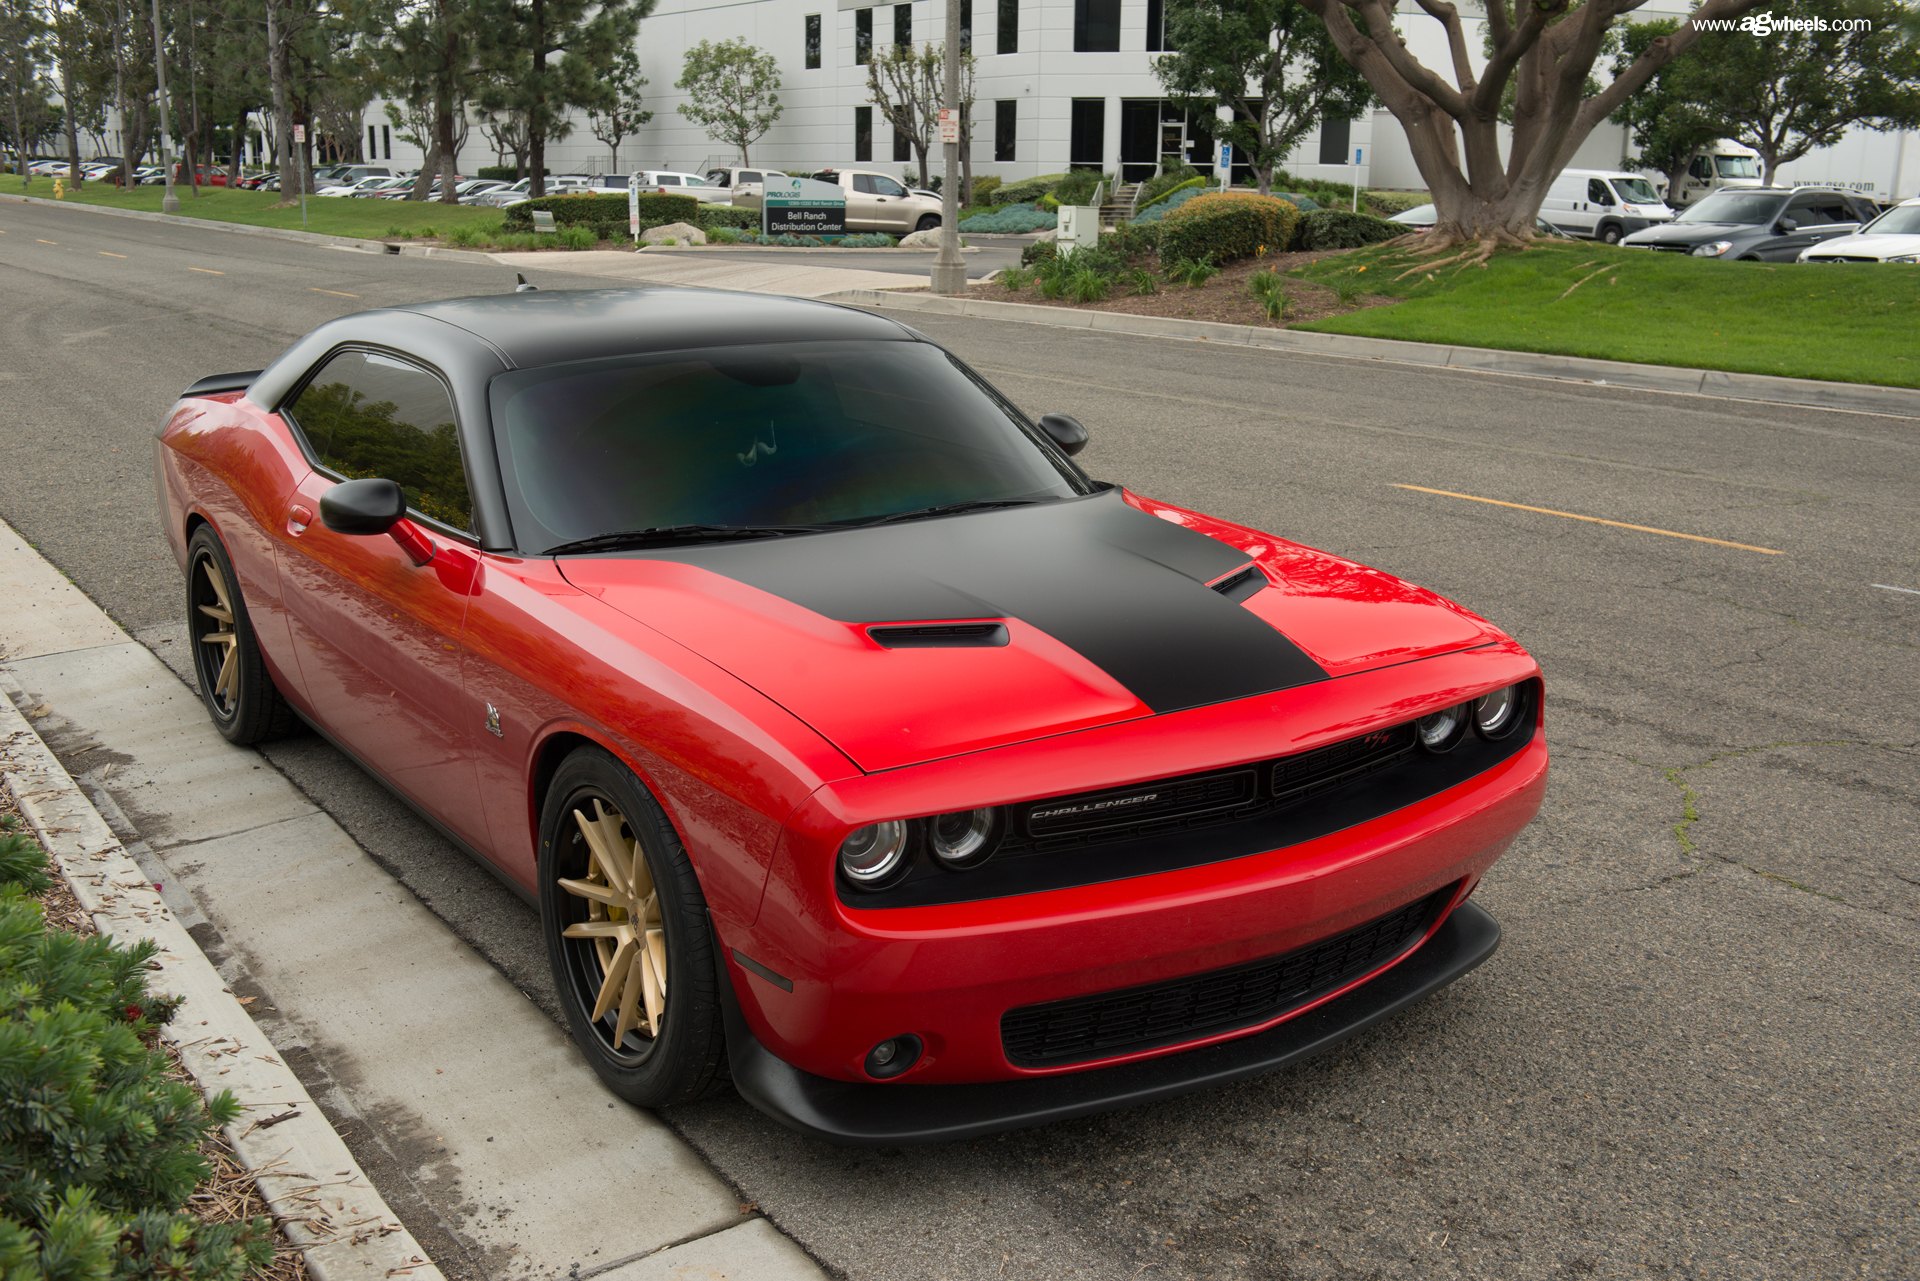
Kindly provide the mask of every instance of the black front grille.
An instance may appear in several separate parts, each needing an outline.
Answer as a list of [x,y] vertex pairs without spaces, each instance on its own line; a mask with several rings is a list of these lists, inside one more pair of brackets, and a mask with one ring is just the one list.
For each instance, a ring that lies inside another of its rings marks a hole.
[[1010,1010],[1002,1018],[1003,1047],[1010,1063],[1023,1067],[1055,1067],[1173,1045],[1268,1022],[1335,990],[1394,959],[1421,938],[1456,891],[1449,887],[1345,932],[1284,955],[1153,985]]

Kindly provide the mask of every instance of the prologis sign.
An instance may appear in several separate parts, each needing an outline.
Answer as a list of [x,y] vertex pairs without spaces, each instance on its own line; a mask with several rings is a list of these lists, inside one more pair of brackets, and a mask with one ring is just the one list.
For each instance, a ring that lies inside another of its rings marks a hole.
[[768,176],[763,187],[763,206],[762,229],[766,235],[791,234],[835,238],[847,235],[845,191],[837,185],[816,179]]

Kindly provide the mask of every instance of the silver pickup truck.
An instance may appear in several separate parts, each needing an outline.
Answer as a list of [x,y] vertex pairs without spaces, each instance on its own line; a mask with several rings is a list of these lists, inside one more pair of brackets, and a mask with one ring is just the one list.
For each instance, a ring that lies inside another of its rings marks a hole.
[[[841,187],[846,197],[846,225],[848,232],[879,232],[900,235],[940,226],[942,206],[939,200],[913,193],[896,179],[876,171],[849,169],[827,169],[810,174],[812,179]],[[733,207],[758,211],[762,206],[764,184],[749,182],[732,187]]]

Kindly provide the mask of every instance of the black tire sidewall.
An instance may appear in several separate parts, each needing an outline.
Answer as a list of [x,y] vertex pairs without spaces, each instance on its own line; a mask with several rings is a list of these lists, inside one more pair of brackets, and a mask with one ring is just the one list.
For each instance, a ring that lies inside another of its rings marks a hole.
[[[541,813],[538,876],[540,917],[553,980],[572,1038],[612,1092],[641,1107],[660,1107],[701,1097],[713,1084],[723,1043],[709,921],[704,900],[681,842],[658,803],[626,766],[601,748],[581,748],[561,763],[549,785]],[[616,1058],[590,1020],[591,1007],[572,981],[569,950],[576,945],[561,936],[566,920],[562,891],[557,885],[571,838],[566,832],[576,803],[592,795],[602,796],[620,811],[639,843],[660,898],[668,960],[664,1027],[650,1051],[636,1063]]]
[[927,214],[921,217],[916,224],[915,231],[919,232],[937,229],[941,224],[941,219],[939,215]]
[[[211,525],[201,524],[189,539],[186,582],[188,637],[200,697],[217,729],[231,742],[246,744],[268,736],[274,719],[273,691],[253,632],[241,586],[221,539]],[[210,687],[200,634],[203,616],[199,612],[195,586],[204,561],[220,574],[230,594],[237,655],[237,686],[230,710],[221,710]]]

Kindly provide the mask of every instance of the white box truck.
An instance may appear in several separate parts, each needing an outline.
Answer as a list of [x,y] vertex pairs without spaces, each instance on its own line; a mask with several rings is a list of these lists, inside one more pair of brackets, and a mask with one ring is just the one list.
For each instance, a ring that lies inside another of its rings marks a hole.
[[1666,189],[1667,181],[1664,175],[1657,180],[1667,204],[1676,209],[1682,209],[1719,190],[1742,187],[1756,188],[1762,186],[1760,160],[1757,151],[1731,140],[1721,140],[1695,151],[1683,173],[1678,191]]

